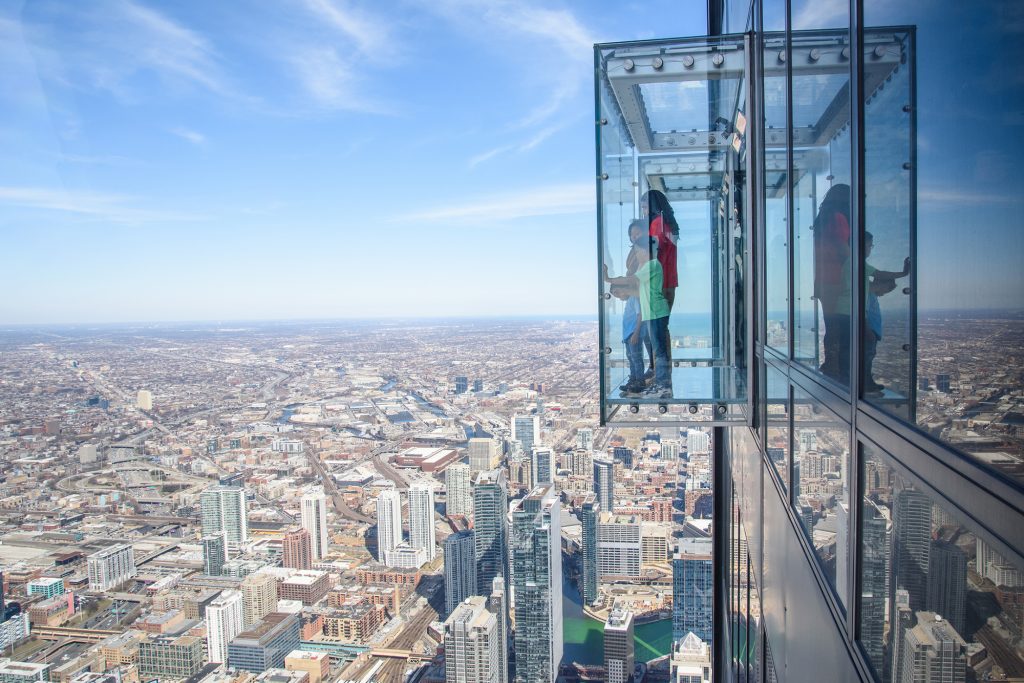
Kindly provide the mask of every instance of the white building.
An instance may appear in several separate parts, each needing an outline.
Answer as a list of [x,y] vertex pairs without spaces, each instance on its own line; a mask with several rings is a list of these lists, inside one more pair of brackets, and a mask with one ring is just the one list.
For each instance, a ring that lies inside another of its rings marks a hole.
[[677,643],[673,650],[671,661],[671,683],[710,683],[712,666],[711,657],[711,648],[694,633],[690,632],[682,640]]
[[377,511],[378,562],[392,567],[392,553],[402,541],[401,497],[398,491],[393,489],[388,489],[381,492],[378,496],[376,505]]
[[430,484],[417,483],[411,486],[408,493],[409,505],[409,543],[415,549],[424,549],[427,563],[436,557],[436,533],[434,517],[434,500],[433,489]]
[[227,661],[228,655],[227,651],[228,643],[244,629],[244,610],[242,594],[236,590],[226,590],[206,607],[208,659],[212,663],[222,663]]
[[301,498],[301,526],[309,533],[311,542],[312,558],[314,562],[323,559],[327,554],[329,547],[329,537],[327,523],[327,498],[323,491],[318,489],[307,493]]
[[446,683],[500,683],[501,642],[500,637],[501,633],[496,616],[487,607],[487,599],[481,596],[473,596],[458,605],[444,623],[444,634]]
[[389,552],[389,557],[390,561],[388,566],[400,569],[418,569],[424,565],[427,561],[425,548],[414,548],[407,542],[403,542]]
[[469,465],[472,471],[476,472],[483,471],[488,471],[498,466],[499,462],[498,443],[492,438],[471,438],[468,442],[468,449]]
[[200,497],[200,504],[203,537],[223,532],[226,537],[229,549],[236,550],[244,546],[248,540],[247,506],[243,487],[213,486],[203,491]]
[[109,590],[119,585],[128,579],[136,575],[133,547],[129,544],[119,544],[96,552],[88,556],[87,561],[89,581],[89,589],[95,591],[104,591]]
[[152,410],[153,405],[152,398],[152,393],[148,390],[138,390],[137,395],[136,404],[139,409],[148,411]]
[[604,663],[607,683],[627,683],[632,680],[635,662],[633,612],[616,608],[610,613],[604,628]]
[[609,513],[602,513],[600,522],[597,529],[597,562],[599,578],[608,575],[617,576],[640,577],[642,562],[642,523],[638,518],[631,516],[616,516]]
[[706,433],[694,428],[690,428],[687,433],[687,447],[688,455],[697,454],[705,454],[710,452],[710,436]]
[[473,505],[471,485],[471,466],[461,463],[450,465],[445,471],[446,497],[446,515],[453,515],[459,514],[466,515],[471,515]]

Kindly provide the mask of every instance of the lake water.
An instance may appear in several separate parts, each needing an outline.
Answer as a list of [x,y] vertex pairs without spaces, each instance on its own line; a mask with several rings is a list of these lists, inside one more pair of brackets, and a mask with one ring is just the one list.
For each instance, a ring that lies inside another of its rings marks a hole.
[[[603,623],[586,616],[583,611],[581,597],[575,584],[566,576],[563,581],[563,625],[564,647],[563,662],[568,663],[574,661],[583,664],[603,665]],[[636,626],[634,632],[636,662],[643,662],[668,654],[672,644],[672,633],[671,620],[662,620]]]

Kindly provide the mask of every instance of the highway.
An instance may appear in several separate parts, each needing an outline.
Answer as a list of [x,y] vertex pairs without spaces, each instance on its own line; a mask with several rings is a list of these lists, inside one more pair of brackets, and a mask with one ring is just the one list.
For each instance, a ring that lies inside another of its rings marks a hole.
[[342,495],[338,490],[337,485],[313,450],[307,446],[304,451],[311,466],[321,479],[325,491],[330,497],[338,514],[348,519],[367,524],[375,524],[377,521],[350,508]]

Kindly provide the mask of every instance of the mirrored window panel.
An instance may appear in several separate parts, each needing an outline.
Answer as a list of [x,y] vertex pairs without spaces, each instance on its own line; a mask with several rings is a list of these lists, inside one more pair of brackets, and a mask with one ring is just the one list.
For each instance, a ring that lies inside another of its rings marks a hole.
[[1020,638],[1024,624],[1024,570],[1015,558],[962,520],[898,469],[881,453],[863,445],[862,469],[861,530],[862,545],[859,640],[879,682],[896,683],[903,681],[942,681],[946,683],[1018,680],[1024,676],[1024,661]]
[[785,375],[769,364],[766,370],[766,432],[765,455],[782,484],[785,492],[789,487],[789,454],[790,450],[789,393],[789,384]]
[[764,75],[763,81],[765,125],[764,139],[765,147],[764,180],[765,202],[765,316],[766,324],[764,343],[787,356],[789,351],[789,193],[787,114],[789,95],[787,74],[788,64],[785,33],[765,34],[763,51]]
[[794,507],[801,524],[813,547],[824,573],[844,608],[847,603],[847,584],[850,546],[849,519],[850,494],[848,472],[850,448],[849,426],[803,391],[793,386],[793,452],[792,491]]
[[[995,0],[950,4],[937,11],[934,3],[918,0],[897,3],[864,0],[865,37],[887,33],[901,44],[898,51],[887,47],[878,60],[899,56],[899,70],[876,88],[865,88],[865,170],[866,230],[873,234],[874,246],[866,262],[874,268],[902,274],[870,285],[877,289],[881,334],[871,363],[875,391],[866,398],[1019,484],[1024,484],[1024,314],[1024,199],[1024,178],[1018,168],[1024,153],[1024,81],[1019,77],[1024,58],[1021,3]],[[905,257],[910,256],[909,273],[903,276]]]

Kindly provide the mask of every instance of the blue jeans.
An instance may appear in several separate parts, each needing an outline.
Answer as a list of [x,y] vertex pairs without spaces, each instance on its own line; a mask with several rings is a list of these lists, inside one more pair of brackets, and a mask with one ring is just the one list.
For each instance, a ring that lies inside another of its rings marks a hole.
[[644,380],[645,367],[643,351],[645,346],[649,344],[649,337],[645,323],[639,323],[639,333],[636,337],[635,343],[631,341],[631,337],[627,337],[624,341],[629,368],[629,382],[633,384],[642,384]]
[[652,344],[655,370],[655,385],[661,388],[671,388],[671,370],[669,356],[669,333],[668,328],[669,316],[646,321],[645,325]]

